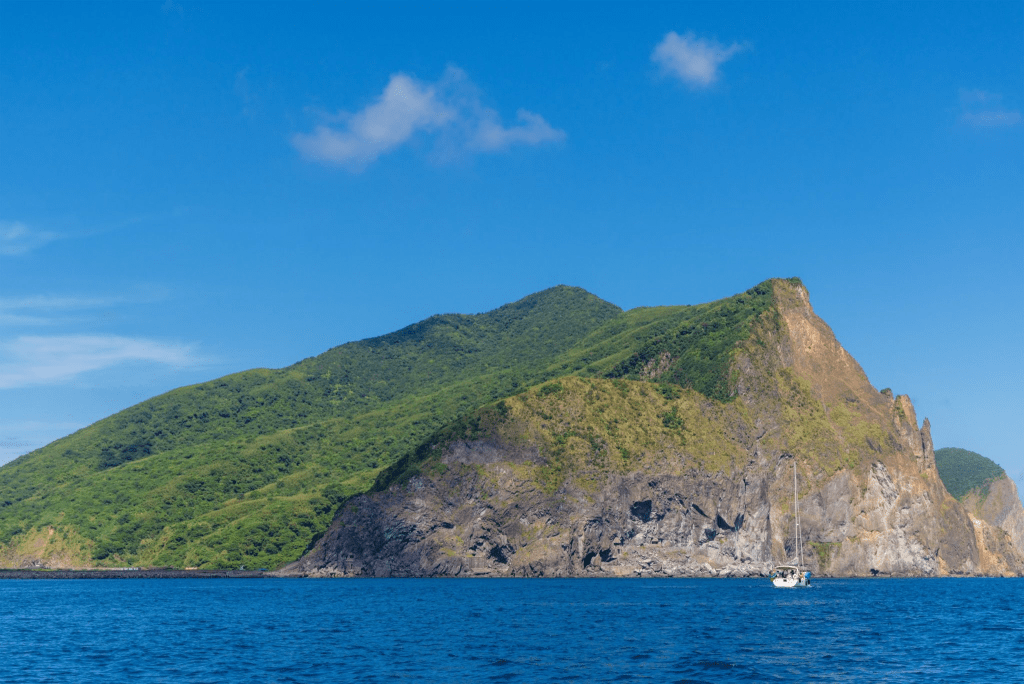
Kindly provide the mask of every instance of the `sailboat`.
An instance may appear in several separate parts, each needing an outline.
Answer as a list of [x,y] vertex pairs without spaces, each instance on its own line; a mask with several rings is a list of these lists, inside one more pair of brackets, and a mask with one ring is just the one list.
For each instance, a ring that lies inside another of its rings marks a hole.
[[783,565],[775,566],[770,576],[773,586],[780,588],[810,587],[811,572],[801,572],[802,550],[797,493],[797,479],[796,466],[794,462],[793,466],[794,480],[794,500],[796,543],[796,559],[794,565]]

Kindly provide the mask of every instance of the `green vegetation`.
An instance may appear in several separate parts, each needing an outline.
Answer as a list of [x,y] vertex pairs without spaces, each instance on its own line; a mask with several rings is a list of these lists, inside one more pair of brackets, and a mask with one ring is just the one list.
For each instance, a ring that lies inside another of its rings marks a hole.
[[686,309],[675,323],[648,341],[627,359],[618,364],[607,376],[635,379],[656,379],[692,388],[710,398],[725,402],[735,395],[729,381],[729,367],[736,344],[750,337],[752,323],[773,305],[773,289],[769,281],[729,299]]
[[[695,411],[698,393],[724,403],[735,395],[728,372],[737,344],[749,337],[752,324],[771,309],[773,280],[734,297],[702,305],[621,310],[578,288],[556,287],[481,315],[438,315],[388,335],[340,346],[281,370],[256,369],[170,392],[121,412],[0,468],[0,553],[22,545],[48,527],[77,550],[68,554],[98,565],[277,566],[297,558],[327,526],[343,499],[402,476],[404,468],[384,469],[447,434],[485,429],[535,401],[537,421],[554,423],[566,401],[581,401],[570,376],[606,379],[590,387],[608,407],[622,401],[645,404],[655,430],[671,443],[701,452],[703,431],[713,432],[707,417]],[[634,464],[652,450],[651,437],[612,412],[598,421],[545,436],[550,453],[567,456],[545,476],[550,484],[562,478],[573,459],[585,451],[604,454],[602,463]],[[721,461],[731,449],[723,444],[714,457]]]
[[723,411],[705,411],[706,398],[693,390],[681,388],[673,399],[667,399],[643,381],[566,377],[559,382],[559,392],[544,392],[544,387],[503,400],[504,410],[490,404],[442,429],[379,476],[373,488],[377,492],[426,472],[437,473],[445,447],[454,442],[486,438],[511,447],[538,447],[544,464],[523,466],[550,494],[570,480],[585,489],[602,481],[609,472],[627,472],[645,460],[657,459],[660,465],[681,471],[697,466],[712,470],[731,467],[745,453],[729,436],[744,419],[736,407],[725,407]]
[[988,484],[1005,476],[1004,470],[991,460],[975,452],[964,449],[948,447],[936,450],[935,457],[938,473],[949,494],[962,501],[972,490],[982,488],[982,498],[988,495]]

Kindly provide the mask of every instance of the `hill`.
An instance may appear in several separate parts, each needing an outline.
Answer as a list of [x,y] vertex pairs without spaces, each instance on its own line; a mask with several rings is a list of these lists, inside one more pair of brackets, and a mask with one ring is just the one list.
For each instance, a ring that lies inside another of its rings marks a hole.
[[957,499],[962,500],[971,490],[984,489],[995,480],[1005,477],[1005,471],[994,462],[978,453],[964,449],[947,447],[935,451],[936,466],[946,488]]
[[801,563],[820,575],[1024,574],[1024,556],[1005,529],[975,518],[945,490],[936,470],[928,420],[919,428],[910,398],[877,391],[810,305],[807,292],[797,280],[766,282],[766,292],[721,307],[719,319],[738,306],[759,311],[713,332],[728,338],[722,354],[699,355],[689,340],[706,328],[663,314],[664,331],[634,345],[634,353],[606,364],[607,371],[553,379],[482,407],[436,433],[379,475],[371,491],[345,500],[327,533],[285,574],[355,576],[744,576],[768,574],[773,564],[794,559],[796,548],[792,487],[794,468],[798,473],[802,537],[808,553]]
[[800,280],[770,280],[735,296],[704,304],[623,310],[578,288],[556,287],[480,315],[441,314],[382,337],[348,343],[280,370],[257,369],[173,391],[130,408],[0,468],[0,565],[11,567],[281,567],[298,574],[574,575],[591,573],[750,574],[792,554],[791,462],[800,470],[803,526],[815,569],[836,574],[1013,574],[1024,571],[1024,561],[1003,529],[975,518],[941,486],[926,421],[920,429],[909,398],[877,391],[813,310]]
[[729,398],[728,368],[737,340],[746,337],[748,325],[770,307],[772,287],[768,282],[732,298],[695,306],[643,308],[626,312],[578,288],[558,286],[481,315],[438,315],[385,336],[346,344],[281,370],[256,369],[173,391],[148,400],[0,467],[0,561],[6,565],[230,567],[274,567],[295,559],[329,525],[339,501],[368,488],[378,473],[459,416],[548,379],[569,375],[639,378],[667,377],[724,401]]

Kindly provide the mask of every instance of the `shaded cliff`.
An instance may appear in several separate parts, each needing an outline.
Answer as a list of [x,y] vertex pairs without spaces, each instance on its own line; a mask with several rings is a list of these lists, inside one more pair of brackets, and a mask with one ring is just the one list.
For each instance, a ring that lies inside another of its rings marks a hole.
[[[927,419],[920,429],[909,397],[878,392],[811,307],[806,290],[796,281],[770,281],[770,303],[721,345],[714,364],[705,362],[686,340],[707,330],[691,325],[669,326],[616,365],[551,381],[485,407],[435,435],[380,475],[372,492],[345,500],[329,530],[288,572],[313,575],[398,576],[762,575],[795,555],[792,468],[796,463],[806,564],[819,575],[925,575],[1022,574],[1024,558],[1001,528],[972,518],[939,480]],[[686,380],[692,372],[704,373],[700,385]]]

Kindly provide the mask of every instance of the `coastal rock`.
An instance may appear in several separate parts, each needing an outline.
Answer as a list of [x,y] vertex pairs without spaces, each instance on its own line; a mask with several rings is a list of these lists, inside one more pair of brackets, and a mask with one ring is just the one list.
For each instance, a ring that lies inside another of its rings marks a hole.
[[[290,572],[313,575],[372,576],[704,576],[731,577],[767,575],[774,563],[790,560],[796,552],[792,517],[786,490],[791,480],[791,457],[762,458],[732,476],[693,469],[683,474],[672,468],[612,476],[597,492],[569,487],[548,495],[510,464],[459,462],[436,477],[418,477],[385,492],[357,497],[346,504],[329,532]],[[849,472],[840,472],[802,496],[800,504],[805,548],[804,564],[818,575],[835,576],[922,576],[990,574],[1020,575],[1024,562],[1001,529],[970,517],[956,501],[915,473],[909,475],[876,462],[863,482]]]

